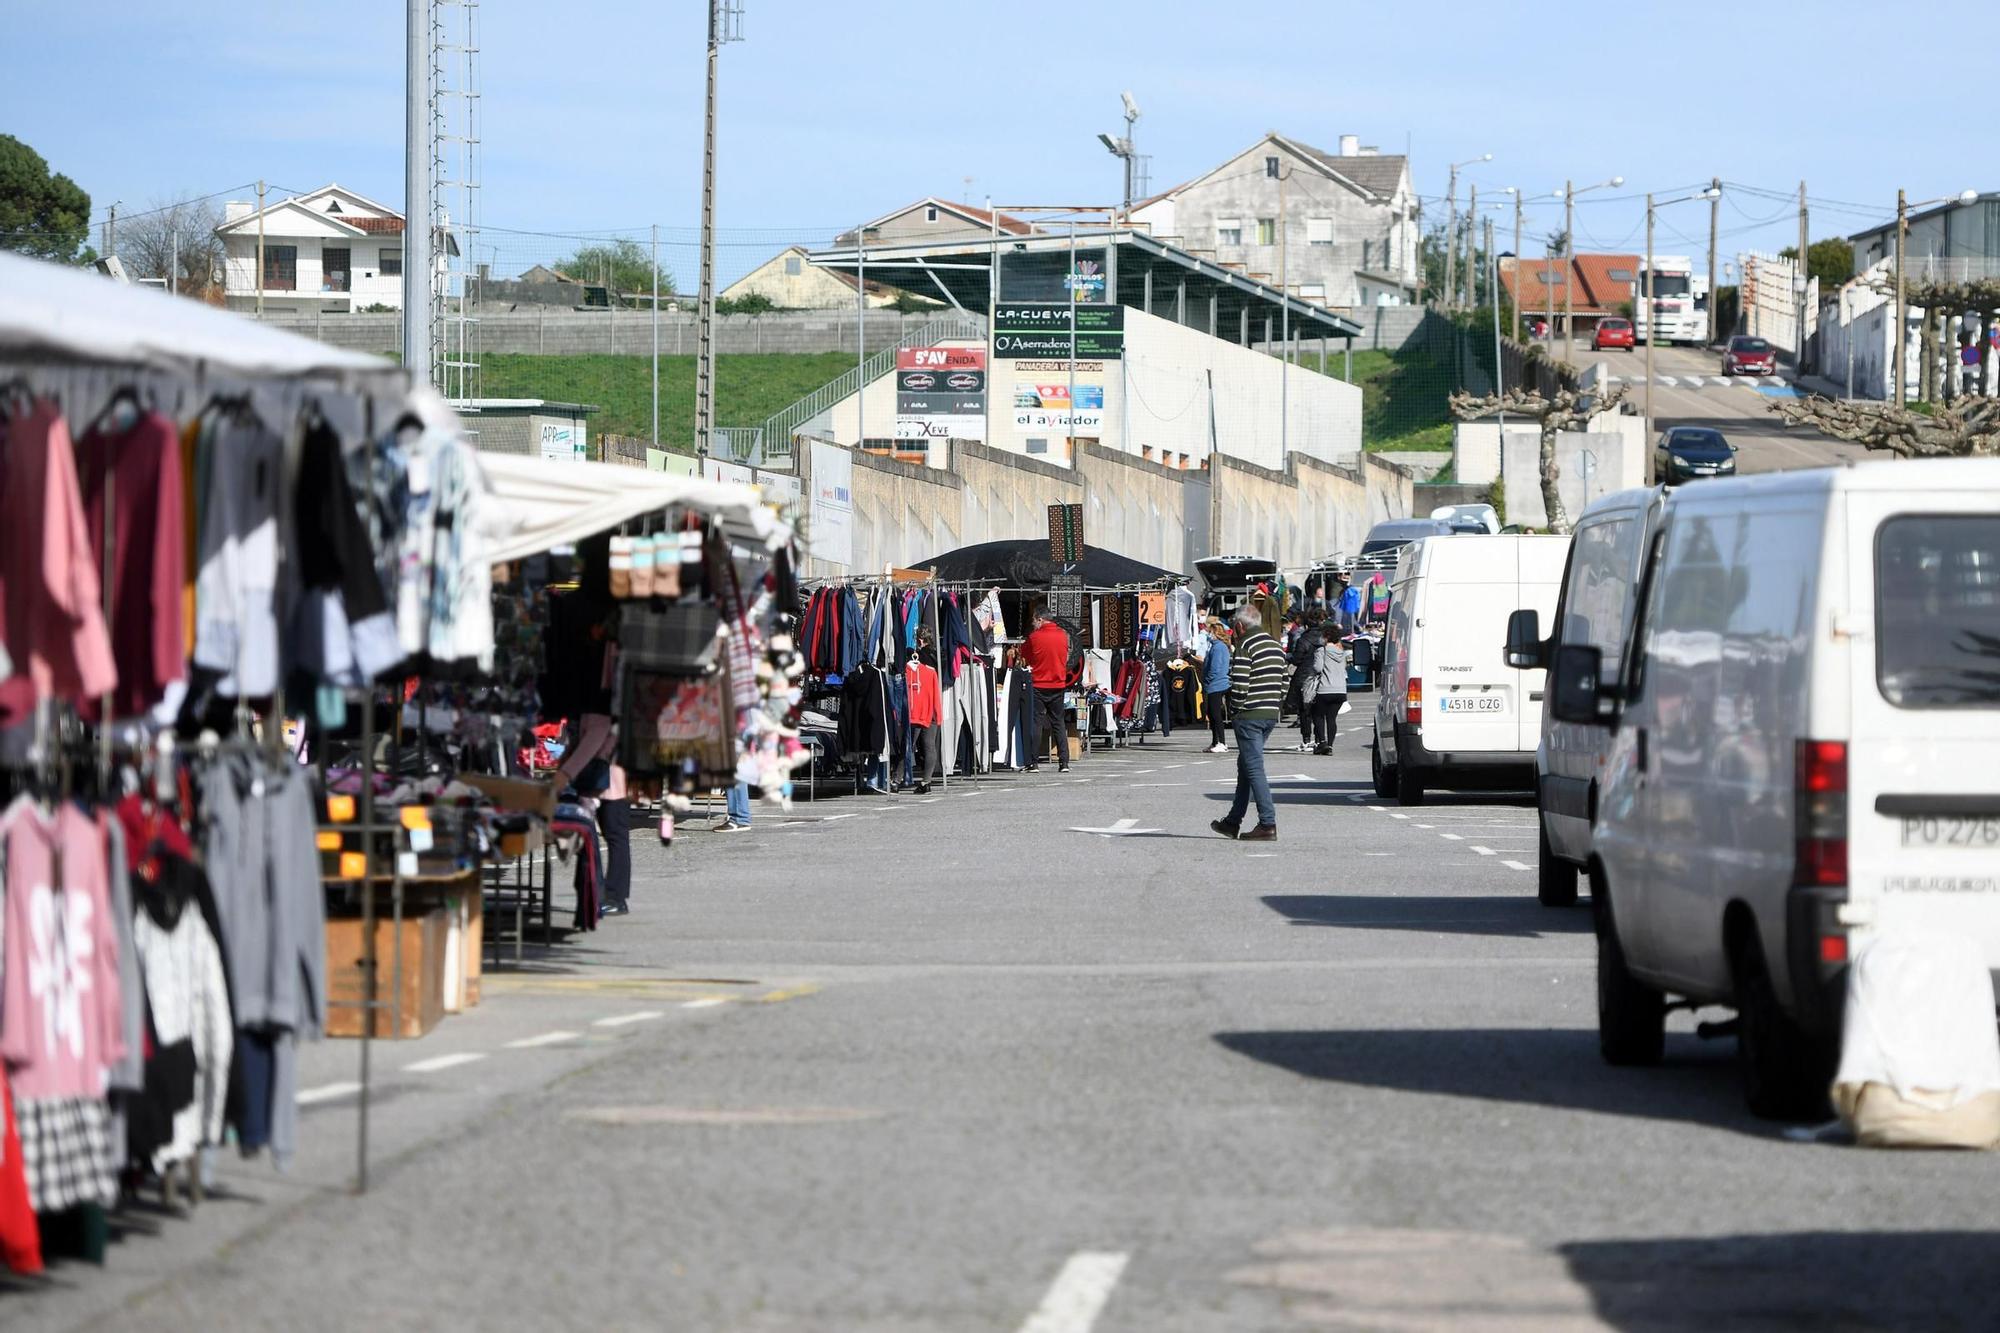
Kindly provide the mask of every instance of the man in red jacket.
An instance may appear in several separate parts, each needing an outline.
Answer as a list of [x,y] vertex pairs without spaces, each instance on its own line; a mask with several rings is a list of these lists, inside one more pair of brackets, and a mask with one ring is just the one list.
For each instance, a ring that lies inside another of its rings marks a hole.
[[1070,640],[1067,631],[1051,617],[1045,605],[1038,605],[1032,615],[1032,629],[1020,648],[1021,658],[1031,671],[1035,697],[1028,712],[1027,769],[1035,772],[1046,751],[1048,735],[1054,735],[1061,772],[1068,771],[1069,751],[1064,703],[1069,671]]

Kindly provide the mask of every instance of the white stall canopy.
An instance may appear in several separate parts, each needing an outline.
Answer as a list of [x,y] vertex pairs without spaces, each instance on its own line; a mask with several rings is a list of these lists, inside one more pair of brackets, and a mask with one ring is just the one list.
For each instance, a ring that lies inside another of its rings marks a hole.
[[789,526],[764,503],[755,487],[677,476],[619,465],[542,459],[523,455],[486,453],[478,458],[494,497],[504,508],[508,535],[498,539],[489,558],[500,564],[568,545],[668,507],[683,506],[720,520],[726,534],[739,544],[776,550],[791,537]]

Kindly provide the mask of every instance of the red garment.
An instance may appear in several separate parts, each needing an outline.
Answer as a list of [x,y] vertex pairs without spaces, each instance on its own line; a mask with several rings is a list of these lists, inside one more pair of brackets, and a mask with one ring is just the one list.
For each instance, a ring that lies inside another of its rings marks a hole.
[[[182,611],[185,547],[180,443],[169,419],[149,412],[121,434],[96,428],[77,442],[77,464],[84,497],[88,533],[97,569],[103,568],[104,502],[107,476],[111,482],[114,532],[110,634],[120,670],[112,705],[114,717],[132,717],[151,709],[164,695],[169,684],[186,678],[188,653]],[[95,699],[86,705],[85,714],[95,720]]]
[[916,727],[935,727],[941,723],[941,694],[938,674],[935,668],[913,658],[906,664],[905,674],[910,726]]
[[175,817],[133,793],[122,797],[114,809],[125,833],[125,845],[129,870],[142,873],[148,880],[155,878],[143,868],[157,862],[157,851],[191,862],[195,859],[187,831]]
[[43,1271],[37,1220],[31,1206],[11,1095],[4,1069],[0,1067],[0,1262],[17,1274],[34,1274]]
[[1032,672],[1033,684],[1036,689],[1059,689],[1067,687],[1070,644],[1068,632],[1056,622],[1048,621],[1030,633],[1021,646],[1022,659]]
[[100,582],[87,534],[69,430],[53,404],[42,401],[10,425],[0,447],[0,533],[0,628],[15,674],[0,689],[0,726],[18,722],[42,696],[77,701],[112,691],[118,679],[103,615]]

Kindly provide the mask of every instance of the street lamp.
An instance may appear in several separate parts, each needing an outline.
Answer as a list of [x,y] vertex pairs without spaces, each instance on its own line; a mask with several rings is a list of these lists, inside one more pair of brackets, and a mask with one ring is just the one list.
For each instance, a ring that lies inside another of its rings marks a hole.
[[[1646,331],[1646,346],[1644,412],[1644,438],[1648,453],[1648,471],[1652,470],[1654,348],[1659,339],[1658,325],[1659,314],[1655,301],[1654,262],[1653,249],[1655,215],[1658,208],[1686,202],[1719,198],[1720,190],[1712,187],[1696,193],[1656,202],[1651,192],[1646,195],[1646,250],[1644,308]],[[1657,483],[1658,477],[1649,477],[1649,484]]]
[[1905,191],[1898,189],[1894,244],[1896,345],[1894,363],[1894,404],[1901,409],[1907,401],[1907,311],[1904,266],[1904,257],[1909,209],[1954,202],[1964,206],[1978,202],[1979,193],[1971,188],[1954,195],[1909,204]]
[[1100,133],[1097,137],[1112,155],[1123,161],[1123,208],[1120,215],[1128,215],[1133,201],[1135,166],[1138,157],[1134,141],[1134,126],[1142,114],[1131,92],[1120,93],[1124,109],[1125,136],[1115,138],[1108,134]]
[[1601,189],[1622,186],[1624,178],[1620,175],[1587,187],[1575,188],[1572,181],[1566,181],[1565,186],[1554,194],[1564,200],[1565,212],[1563,237],[1565,266],[1563,275],[1564,301],[1564,361],[1570,361],[1573,356],[1573,296],[1574,244],[1573,207],[1576,195]]
[[1457,240],[1456,205],[1456,186],[1457,174],[1461,168],[1492,160],[1493,155],[1489,152],[1464,161],[1449,164],[1447,247],[1445,284],[1444,288],[1446,309],[1451,308],[1455,303],[1455,287]]
[[[1513,300],[1512,337],[1517,344],[1520,340],[1521,270],[1520,266],[1523,199],[1521,191],[1515,186],[1502,187],[1501,193],[1513,197],[1514,228],[1513,243],[1511,252],[1515,260],[1516,286]],[[1494,298],[1497,303],[1499,293],[1497,257],[1494,262],[1495,288]]]

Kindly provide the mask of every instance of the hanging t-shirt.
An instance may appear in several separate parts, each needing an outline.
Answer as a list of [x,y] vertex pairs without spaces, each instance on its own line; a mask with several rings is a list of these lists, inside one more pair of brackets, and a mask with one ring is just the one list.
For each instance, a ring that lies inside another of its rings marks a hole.
[[[110,633],[117,661],[123,665],[111,702],[114,717],[132,717],[158,704],[171,683],[185,679],[187,651],[180,614],[185,546],[180,443],[170,420],[155,411],[138,417],[123,431],[101,427],[86,434],[76,448],[87,530],[97,568],[103,568],[107,482],[112,512],[111,609]],[[94,718],[96,700],[89,700],[85,714]]]

